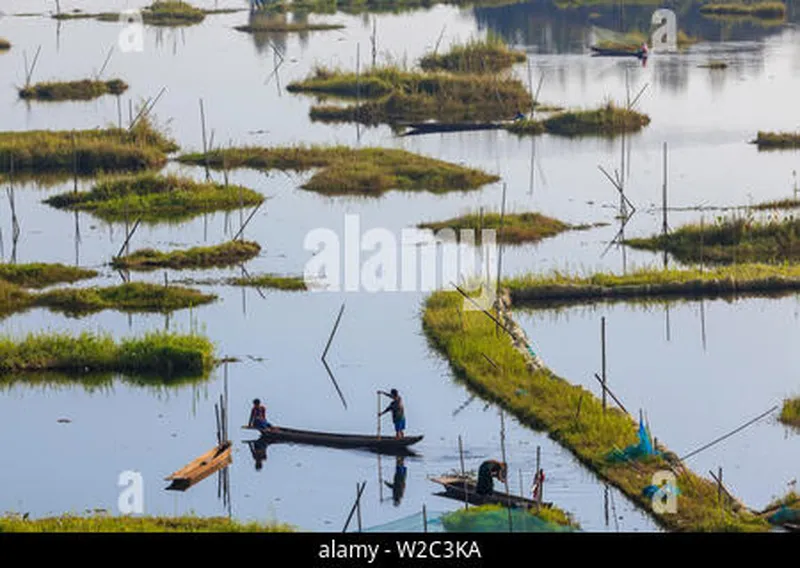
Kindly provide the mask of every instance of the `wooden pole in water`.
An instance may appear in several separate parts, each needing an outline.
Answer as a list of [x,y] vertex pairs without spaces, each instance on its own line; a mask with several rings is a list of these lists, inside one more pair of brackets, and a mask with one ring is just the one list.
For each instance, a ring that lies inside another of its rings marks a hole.
[[362,525],[361,510],[360,499],[359,486],[357,483],[357,495],[356,499],[357,509],[357,514],[358,532],[362,532]]
[[353,505],[347,519],[342,532],[345,533],[360,501],[361,495],[363,491],[367,481],[363,481],[358,491],[356,501]]
[[381,395],[379,390],[376,394],[377,402],[377,437],[380,438],[381,436],[381,401],[380,397]]
[[467,488],[465,467],[463,451],[462,438],[460,434],[458,438],[459,449],[459,453],[461,469],[461,473],[463,481],[463,488],[465,496],[465,509],[468,509],[469,507],[467,495],[468,488]]
[[539,484],[539,490],[537,494],[537,503],[541,504],[542,487],[542,483],[540,479],[541,465],[541,447],[537,445],[536,458],[536,471],[534,480],[535,484],[538,480]]
[[425,533],[429,532],[428,531],[427,529],[428,527],[426,510],[426,506],[427,505],[423,504],[422,512],[423,518],[423,528]]
[[668,232],[667,203],[667,143],[664,141],[663,148],[663,182],[662,201],[663,219],[662,221],[663,225],[662,227],[663,235],[666,236]]
[[602,362],[602,403],[603,411],[605,414],[606,408],[606,386],[607,382],[606,367],[606,334],[605,315],[601,319],[601,340]]
[[723,472],[721,465],[718,470],[718,502],[721,508],[723,503],[722,500],[722,490],[723,484],[722,486]]
[[704,217],[705,216],[701,215],[700,228],[700,271],[702,275],[704,268],[704,263],[703,258],[704,248],[703,250],[704,242]]
[[501,451],[502,459],[505,469],[504,483],[507,497],[507,507],[509,528],[509,532],[513,532],[512,521],[510,497],[510,493],[508,481],[508,470],[505,446],[505,432],[504,413],[501,407],[500,411],[501,431]]
[[201,123],[202,138],[204,157],[206,176],[208,179],[209,174],[208,151],[206,133],[206,127],[204,109],[203,99],[200,97],[199,103],[200,107]]

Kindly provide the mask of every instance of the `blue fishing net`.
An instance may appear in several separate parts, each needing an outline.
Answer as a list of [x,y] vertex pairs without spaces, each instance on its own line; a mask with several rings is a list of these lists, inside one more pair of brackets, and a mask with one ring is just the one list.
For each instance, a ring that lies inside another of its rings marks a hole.
[[607,461],[618,462],[638,459],[645,456],[657,455],[658,452],[654,449],[652,444],[650,434],[644,423],[640,422],[639,426],[638,435],[639,439],[638,443],[629,446],[623,450],[616,448],[607,455]]
[[780,509],[766,519],[771,523],[775,524],[796,523],[800,522],[800,509],[787,507],[786,505],[782,505]]

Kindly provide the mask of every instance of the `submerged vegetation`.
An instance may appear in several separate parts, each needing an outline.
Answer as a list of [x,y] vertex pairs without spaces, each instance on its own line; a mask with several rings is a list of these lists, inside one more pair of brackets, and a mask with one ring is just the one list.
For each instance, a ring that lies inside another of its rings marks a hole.
[[96,514],[89,516],[67,515],[32,519],[17,515],[7,515],[0,517],[0,532],[17,532],[66,533],[70,532],[93,533],[160,533],[175,532],[188,533],[192,532],[207,533],[261,532],[295,532],[295,526],[279,523],[258,523],[252,522],[244,523],[232,520],[226,517],[196,517],[192,516],[170,517],[140,516],[113,516],[102,514]]
[[481,40],[471,40],[463,44],[457,44],[451,47],[449,52],[443,54],[431,53],[421,58],[420,67],[426,71],[442,70],[457,73],[495,73],[511,67],[515,64],[526,61],[527,57],[525,52],[510,49],[501,39],[489,36],[491,37]]
[[302,277],[294,276],[283,276],[272,274],[262,274],[249,277],[237,277],[229,279],[229,283],[236,286],[249,286],[263,288],[270,288],[284,290],[306,290],[307,288],[305,281]]
[[128,215],[150,222],[189,217],[196,214],[230,210],[262,203],[265,199],[260,193],[244,187],[210,182],[198,182],[191,179],[174,175],[162,175],[152,172],[145,172],[135,175],[116,177],[100,181],[88,192],[68,192],[50,197],[43,202],[57,208],[88,211],[107,221],[124,220]]
[[497,242],[513,243],[536,242],[569,230],[576,230],[587,229],[591,225],[571,225],[535,212],[517,213],[507,213],[501,218],[500,213],[488,212],[484,214],[470,214],[439,222],[431,222],[418,224],[419,228],[435,230],[451,229],[457,232],[463,229],[469,229],[477,232],[481,230],[496,230]]
[[123,80],[115,79],[104,81],[87,79],[67,82],[45,82],[32,85],[19,89],[20,98],[28,100],[33,99],[47,101],[82,100],[90,100],[107,94],[120,95],[128,89],[128,85]]
[[715,223],[685,225],[669,233],[646,238],[626,239],[625,244],[637,249],[666,251],[682,262],[736,263],[741,262],[764,262],[768,263],[794,261],[800,258],[800,219],[791,216],[781,219],[755,220],[751,215],[735,215],[727,218],[719,217]]
[[800,132],[793,133],[787,132],[766,132],[758,131],[756,139],[752,142],[757,145],[759,149],[793,149],[800,148]]
[[391,66],[370,69],[360,73],[322,68],[318,68],[304,80],[287,85],[287,91],[348,99],[356,105],[319,105],[312,107],[310,117],[314,120],[325,122],[359,122],[367,125],[394,124],[405,121],[420,121],[434,119],[445,122],[464,121],[504,120],[512,118],[519,112],[528,112],[532,106],[531,96],[518,79],[490,74],[462,74],[437,71],[410,71]]
[[[767,531],[769,526],[767,522],[737,506],[721,509],[718,503],[718,487],[714,482],[697,476],[665,453],[650,455],[627,461],[609,460],[609,454],[638,443],[637,426],[633,418],[613,406],[604,411],[602,403],[591,391],[568,382],[543,366],[531,366],[505,333],[497,334],[497,325],[481,311],[464,309],[464,297],[454,292],[436,292],[427,299],[423,316],[423,328],[432,345],[448,359],[454,374],[480,396],[495,401],[513,413],[523,424],[548,431],[551,437],[568,449],[601,477],[618,488],[667,528],[679,531]],[[678,491],[676,513],[660,513],[652,508],[652,501],[646,492],[652,483],[654,473],[666,469],[675,472]]]
[[554,506],[550,507],[542,507],[537,510],[512,509],[510,516],[507,508],[500,505],[483,505],[452,511],[441,516],[441,522],[447,532],[509,532],[509,521],[515,532],[558,532],[578,529],[579,525],[568,513]]
[[800,427],[800,397],[785,400],[782,409],[779,419],[784,423],[794,426]]
[[714,3],[706,4],[700,7],[700,13],[721,16],[743,16],[767,19],[774,19],[783,18],[786,14],[786,5],[782,2],[753,2],[751,3]]
[[0,263],[0,280],[25,288],[42,288],[59,283],[73,283],[77,281],[96,277],[98,274],[96,270],[85,269],[58,264],[35,263],[17,264]]
[[507,127],[508,131],[519,135],[548,133],[565,136],[598,135],[611,136],[624,133],[637,132],[650,123],[650,118],[646,115],[633,110],[618,107],[609,101],[603,106],[597,109],[583,110],[574,110],[559,112],[548,118],[540,121],[534,120],[522,120],[516,121]]
[[345,195],[350,194],[378,196],[390,190],[424,190],[435,193],[472,190],[498,180],[496,176],[450,163],[410,153],[403,150],[374,148],[354,149],[341,146],[324,147],[312,146],[269,148],[249,147],[215,150],[207,154],[199,153],[180,156],[178,160],[183,163],[198,165],[206,163],[213,168],[250,168],[260,170],[276,169],[297,171],[318,170],[302,187],[308,190],[330,195]]
[[77,336],[64,333],[31,333],[24,338],[0,337],[0,373],[9,373],[46,370],[84,373],[103,372],[114,372],[150,375],[159,375],[163,381],[185,376],[201,376],[207,374],[214,366],[214,345],[208,338],[194,334],[185,335],[167,332],[151,332],[140,338],[128,338],[117,341],[109,335],[84,332]]
[[114,258],[112,264],[113,268],[143,271],[153,270],[159,268],[186,269],[220,267],[225,267],[240,264],[253,258],[261,251],[260,245],[256,242],[236,240],[218,245],[163,252],[152,249],[144,249],[134,252],[129,255]]
[[12,170],[16,172],[35,172],[39,173],[64,172],[83,174],[117,171],[139,171],[163,166],[167,160],[167,154],[177,150],[178,146],[155,128],[148,119],[142,118],[130,129],[113,128],[76,131],[14,131],[0,132],[0,173],[6,173]]

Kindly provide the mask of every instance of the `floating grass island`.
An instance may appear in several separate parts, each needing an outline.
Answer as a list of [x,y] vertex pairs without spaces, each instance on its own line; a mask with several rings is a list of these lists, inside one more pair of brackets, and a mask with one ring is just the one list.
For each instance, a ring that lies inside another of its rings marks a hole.
[[68,515],[35,519],[25,518],[20,515],[7,515],[0,517],[0,532],[19,533],[28,532],[49,533],[214,533],[260,532],[273,533],[285,533],[296,532],[296,528],[291,525],[279,523],[244,523],[235,521],[225,517],[196,517],[192,516],[170,517],[142,516],[116,516],[97,514],[84,516]]
[[284,290],[308,290],[305,281],[302,277],[294,276],[282,276],[274,274],[260,274],[249,277],[236,277],[229,280],[230,285],[250,287],[268,288]]
[[286,170],[297,171],[318,170],[301,188],[327,195],[360,195],[379,196],[390,190],[425,191],[436,193],[471,190],[499,180],[498,176],[446,162],[410,153],[403,150],[374,148],[354,149],[342,146],[321,147],[317,146],[297,146],[268,148],[248,147],[217,150],[205,154],[201,153],[183,155],[177,158],[180,163],[196,165],[208,164],[211,168],[249,168],[259,170]]
[[[514,344],[506,333],[497,334],[497,324],[480,311],[464,309],[465,298],[458,293],[442,291],[432,294],[426,301],[423,316],[423,328],[432,346],[447,358],[457,379],[464,382],[477,394],[504,407],[525,425],[548,432],[553,439],[568,449],[583,463],[600,477],[618,488],[663,526],[673,531],[768,531],[769,523],[736,504],[721,510],[718,501],[718,485],[698,476],[684,467],[674,455],[659,445],[660,453],[623,461],[608,459],[615,451],[638,443],[637,425],[631,416],[612,406],[604,412],[601,401],[589,390],[569,383],[538,362],[527,357],[519,331]],[[677,489],[677,512],[662,513],[655,509],[647,492],[656,471],[669,470],[675,474]],[[516,325],[503,312],[500,316],[508,327]]]
[[551,237],[565,231],[587,229],[597,225],[571,225],[535,212],[517,213],[508,213],[503,216],[501,225],[501,214],[492,212],[487,212],[482,215],[473,213],[448,220],[439,222],[420,223],[417,227],[437,231],[448,228],[456,232],[465,229],[469,229],[477,233],[480,229],[495,230],[497,242],[516,244],[531,242],[537,242],[545,238]]
[[759,149],[795,149],[800,148],[800,132],[791,133],[789,132],[768,132],[758,131],[756,139],[752,142],[757,145]]
[[519,112],[528,112],[532,106],[531,96],[518,78],[476,73],[469,74],[435,71],[405,70],[391,65],[367,69],[360,73],[319,67],[304,79],[287,85],[287,91],[343,99],[357,104],[346,106],[325,104],[313,106],[310,112],[311,120],[326,122],[358,122],[366,125],[393,124],[406,121],[421,121],[433,119],[443,122],[504,120],[512,118]]
[[151,332],[140,338],[128,338],[118,341],[108,335],[85,332],[79,335],[60,333],[32,333],[24,338],[0,337],[0,374],[36,371],[55,371],[85,373],[110,372],[141,374],[161,374],[163,380],[188,376],[201,376],[207,374],[215,365],[214,355],[215,347],[209,339],[195,334],[188,335],[168,332]]
[[98,275],[97,271],[58,264],[35,263],[21,264],[14,264],[0,263],[0,280],[26,288],[42,288],[59,283],[73,283],[81,280],[93,278]]
[[587,110],[571,110],[559,112],[543,120],[522,120],[516,121],[506,127],[509,132],[520,135],[533,135],[545,133],[564,136],[583,136],[587,135],[604,136],[611,136],[639,131],[650,123],[650,118],[645,114],[619,107],[610,102],[599,108]]
[[48,82],[40,83],[19,89],[19,97],[26,100],[55,101],[78,100],[91,100],[107,94],[120,95],[128,89],[128,85],[120,79],[113,79],[106,81],[86,79],[66,82]]
[[0,173],[9,173],[13,160],[13,171],[25,173],[47,173],[68,172],[88,175],[100,172],[138,171],[161,167],[167,163],[167,154],[178,150],[178,146],[158,130],[146,119],[140,119],[131,130],[116,128],[70,131],[14,131],[0,132]]
[[38,293],[31,293],[14,284],[0,279],[0,317],[34,308],[42,308],[76,317],[83,316],[106,310],[114,310],[127,313],[144,312],[168,313],[177,310],[195,307],[215,301],[218,296],[211,294],[205,294],[193,289],[174,285],[168,286],[149,283],[127,283],[109,287],[59,288]]
[[163,252],[151,249],[144,249],[136,251],[129,255],[114,258],[111,264],[117,269],[140,271],[148,271],[161,268],[184,269],[193,269],[231,266],[240,264],[251,259],[259,254],[261,248],[258,243],[247,241],[231,241],[218,245]]
[[122,221],[128,216],[131,220],[138,217],[147,222],[190,218],[196,214],[233,210],[242,207],[257,205],[264,201],[264,196],[246,187],[209,182],[198,182],[191,179],[174,175],[161,175],[150,171],[134,175],[115,177],[100,181],[90,191],[78,192],[68,192],[50,197],[43,202],[57,208],[87,211],[106,221]]
[[800,265],[737,264],[701,270],[697,268],[664,270],[658,269],[640,269],[626,274],[600,273],[585,276],[555,272],[551,274],[525,275],[506,280],[503,284],[509,291],[510,298],[514,305],[537,306],[547,307],[555,304],[584,303],[599,301],[629,301],[638,299],[679,298],[774,295],[800,290]]
[[721,61],[710,61],[707,63],[698,65],[697,67],[710,69],[715,70],[720,70],[728,68],[728,63]]
[[[481,505],[457,510],[444,514],[440,519],[447,532],[467,533],[504,532],[509,532],[509,513],[507,508],[500,505]],[[511,525],[514,532],[556,532],[573,531],[580,528],[578,523],[566,512],[554,506],[541,508],[537,511],[533,510],[512,509],[512,518]]]
[[424,8],[430,8],[438,4],[466,7],[482,7],[510,5],[519,3],[523,0],[296,0],[288,1],[278,0],[269,4],[260,11],[269,12],[286,12],[334,14],[338,12],[350,14],[377,13],[399,13]]
[[720,3],[716,4],[712,3],[701,6],[699,10],[701,14],[720,16],[742,16],[767,19],[777,19],[785,17],[786,13],[786,5],[781,2],[755,2],[753,3]]
[[421,58],[419,65],[425,71],[447,71],[455,73],[495,73],[510,68],[515,64],[526,61],[527,57],[525,51],[511,50],[502,40],[492,37],[481,40],[471,40],[465,43],[453,45],[448,52],[443,54],[431,53]]
[[779,419],[783,423],[798,427],[800,427],[800,397],[785,400],[782,409]]
[[685,225],[669,233],[645,238],[626,239],[624,243],[634,248],[653,251],[666,251],[682,262],[704,262],[715,263],[760,262],[771,263],[793,261],[800,259],[800,220],[791,216],[786,218],[758,221],[749,216],[736,215],[725,218],[719,217],[715,223]]

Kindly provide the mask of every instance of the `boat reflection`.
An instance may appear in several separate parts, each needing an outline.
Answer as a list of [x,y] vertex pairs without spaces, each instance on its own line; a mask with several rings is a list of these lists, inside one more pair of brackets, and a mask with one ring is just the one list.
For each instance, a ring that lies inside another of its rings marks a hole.
[[255,463],[255,470],[259,471],[263,468],[263,464],[267,459],[267,450],[268,442],[262,438],[257,439],[259,440],[249,441],[246,442],[248,445]]

